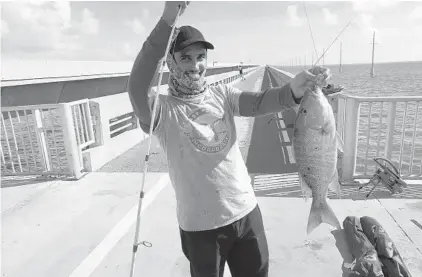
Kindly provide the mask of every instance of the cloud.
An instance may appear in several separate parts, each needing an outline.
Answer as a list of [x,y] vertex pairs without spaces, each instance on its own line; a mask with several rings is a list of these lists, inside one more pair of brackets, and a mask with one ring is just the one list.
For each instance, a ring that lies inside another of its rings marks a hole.
[[140,50],[140,45],[132,43],[125,41],[121,46],[121,59],[133,61],[136,57]]
[[400,1],[394,0],[356,0],[352,2],[353,8],[354,11],[359,12],[373,12],[378,10],[381,8],[390,8],[395,6],[400,3]]
[[22,2],[10,2],[2,4],[2,14],[3,20],[7,25],[8,35],[2,38],[2,54],[13,54],[20,58],[31,58],[38,53],[44,53],[65,52],[69,49],[73,49],[77,48],[77,36],[69,32],[72,26],[71,21],[71,11],[69,2],[64,1],[58,2],[38,2],[34,3]]
[[417,7],[413,10],[412,11],[408,17],[408,18],[410,21],[414,21],[421,20],[422,18],[422,6],[419,6]]
[[99,25],[100,27],[99,21],[95,16],[93,12],[86,8],[85,8],[82,13],[82,21],[80,24],[80,30],[86,34],[97,34],[99,31]]
[[1,20],[1,35],[4,36],[8,34],[10,32],[9,29],[7,22],[5,20]]
[[360,13],[352,23],[352,25],[362,32],[365,36],[374,31],[378,32],[377,31],[379,30],[374,26],[373,19],[374,21],[374,17],[372,14],[366,13]]
[[295,27],[302,26],[304,23],[304,19],[299,17],[297,13],[297,6],[295,5],[289,5],[286,12],[289,20],[288,24]]
[[65,1],[58,1],[53,4],[57,12],[57,13],[61,19],[65,28],[70,28],[71,26],[70,21],[71,23],[71,10],[69,2]]
[[[140,19],[135,17],[131,20],[125,20],[122,24],[132,30],[135,34],[139,35],[144,34],[144,33],[146,29],[144,25]],[[148,9],[144,8],[143,8],[141,12],[141,18],[145,21],[148,19],[150,14]]]
[[380,27],[380,28],[376,27],[373,21],[374,20],[374,16],[372,14],[362,13],[360,14],[359,14],[356,20],[352,25],[354,25],[360,32],[360,38],[368,43],[372,42],[372,40],[374,32],[375,32],[375,42],[378,43],[382,43],[383,40],[387,37],[388,37],[390,32],[395,32],[397,28],[384,28]]
[[326,24],[329,25],[334,25],[338,24],[338,15],[330,12],[331,11],[327,8],[323,8],[322,10]]
[[123,44],[123,53],[128,56],[132,55],[133,54],[133,50],[131,44],[126,42],[126,43]]
[[363,30],[376,31],[378,30],[374,27],[373,21],[374,17],[372,14],[361,14],[360,16],[361,22],[361,26]]
[[123,53],[126,57],[133,58],[136,54],[137,53],[135,47],[131,44],[127,42],[126,41],[123,45]]
[[368,36],[372,37],[372,34],[375,30],[377,39],[380,39],[382,35],[379,28],[375,27],[374,20],[374,14],[380,15],[386,9],[392,8],[400,4],[400,1],[394,0],[357,0],[352,2],[354,12],[357,12],[357,16],[352,25],[358,28],[362,32],[364,36]]
[[135,33],[139,35],[143,33],[145,31],[145,27],[144,26],[140,20],[136,18],[131,19],[133,20],[125,20],[123,24],[128,27]]
[[148,19],[149,17],[149,10],[145,8],[143,8],[142,11],[141,15],[142,13],[142,18],[144,19]]
[[40,28],[47,27],[53,25],[57,28],[68,28],[72,25],[70,23],[71,15],[70,4],[66,1],[59,2],[50,2],[42,3],[30,4],[23,2],[6,3],[8,4],[3,6],[6,14],[5,18],[12,17],[14,22],[21,20],[23,20],[22,24],[29,23],[33,24],[33,28]]
[[8,36],[2,36],[2,53],[8,58],[17,59],[37,59],[72,58],[78,53],[85,51],[84,41],[80,39],[82,35],[93,35],[98,33],[100,28],[100,23],[93,12],[88,9],[83,9],[79,15],[72,17],[71,4],[67,1],[50,2],[46,1],[31,1],[27,2],[12,2],[2,4],[2,13],[3,21],[6,22],[7,29],[2,28],[2,33]]

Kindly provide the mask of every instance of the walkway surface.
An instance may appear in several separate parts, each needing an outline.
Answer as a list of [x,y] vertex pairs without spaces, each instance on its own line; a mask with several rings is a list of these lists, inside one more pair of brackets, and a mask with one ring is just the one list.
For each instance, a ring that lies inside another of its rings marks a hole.
[[[142,142],[106,165],[97,172],[91,173],[78,181],[24,179],[2,180],[2,276],[15,277],[122,277],[129,276],[136,217],[146,144]],[[254,186],[262,211],[270,249],[270,276],[296,277],[303,276],[347,277],[349,272],[342,266],[352,260],[341,231],[334,232],[328,225],[321,225],[309,236],[305,235],[310,205],[302,199],[290,150],[292,113],[287,111],[282,114],[254,118],[242,118],[236,119],[242,153],[250,172],[254,177]],[[145,189],[146,193],[141,218],[140,239],[151,243],[153,247],[140,247],[136,259],[136,276],[184,277],[189,276],[189,266],[181,250],[175,208],[175,197],[167,174],[168,170],[165,156],[155,140],[153,140],[152,155]],[[400,197],[391,198],[382,188],[376,192],[377,199],[361,200],[353,196],[357,188],[347,187],[342,189],[342,199],[337,199],[330,194],[329,203],[341,221],[347,216],[373,216],[383,225],[394,241],[414,277],[422,276],[422,186],[410,186]],[[247,76],[246,80],[237,82],[232,85],[245,90],[258,90],[282,84],[267,70],[263,68]],[[231,276],[227,270],[224,276]]]

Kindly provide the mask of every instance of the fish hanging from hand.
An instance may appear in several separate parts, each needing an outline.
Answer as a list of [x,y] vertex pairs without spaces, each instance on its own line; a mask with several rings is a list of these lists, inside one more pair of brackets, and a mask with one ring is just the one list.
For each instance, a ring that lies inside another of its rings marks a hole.
[[323,222],[327,223],[339,229],[342,229],[337,217],[327,202],[327,196],[328,188],[334,191],[340,198],[340,185],[338,180],[337,161],[337,150],[343,151],[343,143],[336,131],[335,118],[332,108],[319,86],[316,86],[311,90],[306,91],[300,105],[296,116],[294,129],[293,144],[294,154],[298,168],[299,178],[303,195],[306,200],[312,196],[312,204],[308,220],[307,231],[308,235]]

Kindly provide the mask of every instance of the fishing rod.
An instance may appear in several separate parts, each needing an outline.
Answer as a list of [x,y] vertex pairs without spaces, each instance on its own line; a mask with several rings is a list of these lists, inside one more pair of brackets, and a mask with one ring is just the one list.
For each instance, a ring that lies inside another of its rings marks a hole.
[[[333,41],[329,46],[328,48],[324,50],[322,54],[312,66],[312,67],[316,67],[315,66],[330,48],[334,43],[341,35],[350,24],[354,21],[357,16],[356,14],[356,16],[349,21],[349,22],[342,30]],[[308,16],[306,9],[306,5],[304,1],[303,0],[303,4],[306,17],[308,25],[313,43],[315,52],[318,58],[318,53],[316,48],[315,41],[313,34]]]
[[313,66],[314,67],[325,54],[330,48],[334,43],[341,35],[345,30],[352,22],[356,17],[349,21],[349,22],[342,30],[339,34],[333,41],[329,46],[322,54],[317,60]]
[[180,15],[183,7],[179,5],[179,9],[177,14],[168,40],[167,45],[164,56],[160,62],[160,71],[156,94],[152,112],[151,117],[149,132],[147,153],[145,157],[144,164],[143,177],[138,205],[137,215],[136,228],[135,232],[132,253],[132,257],[130,273],[130,277],[133,277],[135,269],[135,263],[136,253],[139,245],[144,245],[150,248],[151,244],[146,242],[142,242],[138,243],[139,232],[140,224],[140,216],[142,204],[142,201],[145,195],[144,190],[146,180],[146,176],[148,171],[148,165],[150,154],[152,139],[151,140],[154,125],[158,99],[160,92],[161,83],[163,75],[163,71],[166,58],[169,52],[170,47],[175,29],[176,23]]

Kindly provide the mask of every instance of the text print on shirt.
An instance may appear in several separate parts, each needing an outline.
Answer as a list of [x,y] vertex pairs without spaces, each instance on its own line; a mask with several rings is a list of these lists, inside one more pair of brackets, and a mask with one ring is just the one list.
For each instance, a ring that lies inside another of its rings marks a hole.
[[205,153],[214,154],[212,153],[217,153],[225,149],[230,140],[231,134],[226,122],[228,116],[222,112],[207,108],[199,108],[192,111],[188,116],[189,120],[182,122],[182,128],[183,132],[189,139],[192,144],[199,150]]

